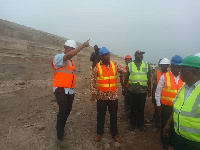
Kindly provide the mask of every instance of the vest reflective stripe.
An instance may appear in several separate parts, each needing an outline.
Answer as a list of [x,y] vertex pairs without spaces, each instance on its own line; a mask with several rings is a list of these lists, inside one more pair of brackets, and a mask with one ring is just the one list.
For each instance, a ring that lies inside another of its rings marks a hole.
[[109,77],[105,77],[101,76],[102,77],[98,77],[96,78],[100,80],[103,79],[116,79],[116,77],[114,76]]
[[129,84],[133,84],[138,83],[143,86],[147,86],[147,80],[148,82],[147,76],[148,68],[148,64],[146,62],[142,61],[142,63],[138,72],[137,67],[134,62],[130,62],[128,65],[129,70],[130,74],[129,79]]
[[70,88],[74,88],[75,84],[76,77],[75,72],[75,66],[72,60],[71,62],[68,60],[67,60],[64,66],[60,68],[57,69],[56,70],[54,65],[52,66],[55,71],[54,76],[53,87],[61,87]]
[[158,86],[158,83],[162,74],[161,71],[156,71],[157,83]]
[[110,85],[106,84],[97,84],[97,86],[106,87],[113,87],[117,85],[115,84],[108,84]]
[[116,64],[115,66],[114,62],[110,61],[110,66],[108,71],[105,66],[100,64],[100,62],[96,64],[97,68],[97,88],[99,91],[103,91],[108,92],[106,91],[111,91],[113,92],[117,90],[117,74],[116,70],[117,72]]
[[182,87],[183,83],[181,79],[179,79],[178,84],[178,85],[176,84],[173,74],[171,72],[168,72],[163,74],[164,76],[165,82],[165,86],[162,90],[161,97],[161,104],[162,104],[166,105],[171,106],[173,105],[173,101],[175,98],[180,88]]
[[130,75],[146,75],[146,73],[130,73]]
[[75,70],[73,69],[72,68],[72,63],[70,61],[69,63],[71,70],[71,71],[66,69],[68,69],[68,60],[67,60],[65,65],[65,69],[63,70],[55,70],[55,72],[62,72],[71,74],[75,74]]
[[200,142],[200,84],[199,84],[185,101],[184,102],[185,90],[185,86],[182,87],[180,91],[177,95],[176,99],[174,101],[174,109],[173,107],[174,112],[173,116],[174,120],[174,128],[176,133],[188,139],[193,141]]

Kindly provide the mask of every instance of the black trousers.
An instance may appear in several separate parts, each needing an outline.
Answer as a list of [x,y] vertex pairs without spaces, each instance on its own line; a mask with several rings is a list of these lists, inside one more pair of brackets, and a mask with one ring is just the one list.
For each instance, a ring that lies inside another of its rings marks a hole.
[[128,90],[126,87],[125,91],[124,100],[124,110],[125,118],[128,119],[130,118],[130,103],[128,99],[128,92],[127,94]]
[[118,104],[118,100],[97,100],[97,133],[98,135],[102,135],[104,132],[105,117],[107,109],[107,107],[110,115],[110,132],[112,136],[114,136],[118,134],[117,125],[117,118]]
[[165,148],[169,146],[167,145],[170,145],[174,146],[174,136],[175,138],[174,124],[172,123],[170,127],[170,136],[169,138],[163,137],[163,130],[168,120],[172,114],[173,110],[173,106],[163,105],[161,105],[161,139],[162,147]]
[[198,142],[192,141],[185,138],[180,135],[179,136],[176,132],[175,135],[175,139],[174,150],[200,150],[200,143]]
[[65,94],[64,88],[57,88],[54,94],[55,94],[55,95],[59,109],[57,116],[57,123],[56,127],[57,133],[57,138],[61,140],[63,139],[64,130],[67,119],[72,109],[73,99],[74,101],[74,94],[70,95],[69,94]]
[[160,115],[156,105],[156,101],[154,97],[154,100],[152,97],[152,102],[154,106],[154,112],[152,120],[154,120],[155,124],[155,127],[159,129],[160,129],[160,124],[161,120],[160,119]]
[[143,126],[144,124],[144,108],[145,106],[147,93],[142,93],[138,94],[132,93],[129,91],[128,92],[128,98],[130,102],[130,124],[134,126],[137,125],[139,127]]

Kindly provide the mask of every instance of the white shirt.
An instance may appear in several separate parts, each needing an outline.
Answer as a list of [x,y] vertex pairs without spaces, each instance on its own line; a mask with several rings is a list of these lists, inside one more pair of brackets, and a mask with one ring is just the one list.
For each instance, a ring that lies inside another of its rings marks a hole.
[[[160,101],[162,89],[165,87],[165,79],[163,74],[160,78],[160,79],[157,86],[155,94],[156,104],[157,106],[161,106],[161,102]],[[179,74],[176,78],[173,74],[172,72],[172,74],[173,76],[177,85],[178,85],[178,82],[180,78]]]
[[[66,54],[63,53],[61,54],[57,54],[54,58],[53,63],[55,67],[55,69],[63,67],[65,65],[65,61],[63,61],[63,56]],[[64,88],[65,92],[65,94],[70,94],[70,95],[74,94],[74,89],[70,88]],[[57,87],[53,87],[53,91],[54,93]],[[71,60],[69,60],[70,65],[72,66]]]

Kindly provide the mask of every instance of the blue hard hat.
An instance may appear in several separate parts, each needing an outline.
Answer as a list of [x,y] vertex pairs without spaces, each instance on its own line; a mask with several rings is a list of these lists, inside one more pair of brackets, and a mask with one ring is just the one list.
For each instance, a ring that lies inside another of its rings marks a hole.
[[178,65],[183,62],[181,61],[183,60],[181,56],[177,55],[176,55],[172,57],[171,61],[171,65]]
[[106,47],[102,47],[99,51],[99,55],[103,55],[109,53],[110,53],[108,49]]

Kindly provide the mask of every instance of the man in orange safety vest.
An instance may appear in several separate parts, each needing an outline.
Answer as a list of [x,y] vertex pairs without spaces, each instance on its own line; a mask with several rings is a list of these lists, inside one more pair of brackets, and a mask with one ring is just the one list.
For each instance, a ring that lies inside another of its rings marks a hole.
[[171,62],[171,71],[165,73],[161,76],[157,86],[155,94],[156,104],[158,109],[161,110],[161,138],[162,148],[167,150],[169,145],[173,146],[175,132],[174,131],[172,127],[170,133],[171,136],[168,138],[163,136],[163,129],[165,126],[173,111],[173,101],[175,98],[178,92],[183,85],[183,83],[181,79],[180,78],[179,71],[180,73],[180,67],[179,65],[182,61],[182,57],[178,55],[176,55],[172,57]]
[[[118,136],[117,123],[118,100],[117,91],[117,72],[122,73],[126,73],[126,70],[121,66],[115,62],[111,61],[110,60],[110,53],[106,47],[102,47],[99,52],[100,58],[100,62],[96,64],[92,71],[91,82],[90,87],[92,94],[92,99],[90,100],[95,101],[93,100],[97,99],[97,134],[95,138],[96,143],[97,142],[101,140],[103,132],[104,132],[105,114],[106,116],[107,106],[110,116],[110,132],[113,138],[116,142],[121,142],[121,138]],[[96,89],[96,85],[97,87],[97,92]]]
[[65,143],[63,139],[65,125],[68,117],[71,111],[74,98],[74,89],[76,77],[75,72],[75,67],[74,62],[70,59],[73,57],[84,48],[89,46],[89,40],[83,43],[80,47],[76,47],[76,42],[73,40],[67,40],[64,45],[65,50],[63,54],[58,54],[53,58],[52,62],[52,66],[54,71],[53,88],[53,92],[54,92],[59,109],[57,116],[57,122],[56,126],[57,134],[57,144],[60,146],[65,147]]

